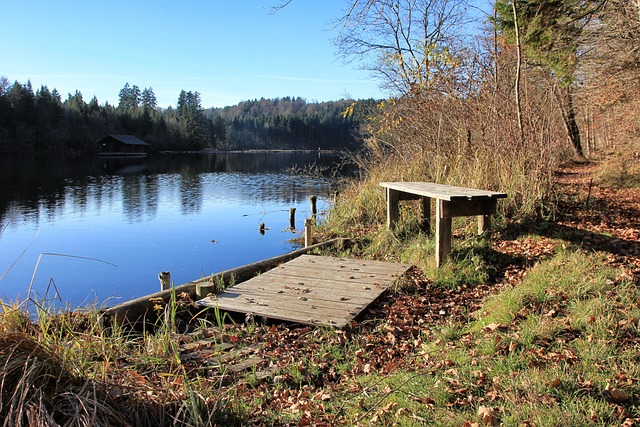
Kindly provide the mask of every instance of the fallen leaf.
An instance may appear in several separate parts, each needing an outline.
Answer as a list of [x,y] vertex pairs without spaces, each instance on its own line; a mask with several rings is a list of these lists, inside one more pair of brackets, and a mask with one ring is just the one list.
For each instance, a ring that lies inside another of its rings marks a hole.
[[499,329],[505,328],[506,326],[500,323],[490,323],[483,328],[483,331],[493,332]]
[[612,401],[617,403],[624,402],[628,400],[629,400],[629,395],[623,390],[614,388],[610,390],[609,389],[609,394],[610,398]]
[[477,413],[478,415],[481,419],[483,424],[489,425],[493,425],[497,422],[497,418],[495,414],[495,410],[492,408],[484,406],[480,406],[478,409]]

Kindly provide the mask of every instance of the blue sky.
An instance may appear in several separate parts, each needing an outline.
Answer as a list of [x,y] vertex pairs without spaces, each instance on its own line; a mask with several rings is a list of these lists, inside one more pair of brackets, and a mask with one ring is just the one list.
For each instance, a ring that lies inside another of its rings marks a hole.
[[220,107],[251,99],[299,96],[311,101],[335,100],[349,96],[357,99],[384,97],[369,72],[358,69],[357,64],[345,64],[336,56],[331,21],[340,16],[346,0],[296,0],[276,14],[268,14],[270,7],[280,4],[280,0],[186,0],[182,1],[150,0],[2,0],[3,21],[0,27],[0,75],[21,83],[31,82],[35,91],[42,85],[59,91],[64,98],[79,89],[87,102],[95,95],[100,103],[118,104],[118,92],[127,83],[141,87],[152,87],[161,107],[175,106],[180,90],[201,92],[203,107]]

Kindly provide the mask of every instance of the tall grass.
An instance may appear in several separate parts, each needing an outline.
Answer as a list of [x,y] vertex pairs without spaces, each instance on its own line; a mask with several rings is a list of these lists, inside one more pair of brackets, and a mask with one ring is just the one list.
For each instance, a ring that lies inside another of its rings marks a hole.
[[219,423],[234,425],[239,423],[237,412],[242,411],[223,393],[217,393],[218,385],[192,373],[182,362],[178,345],[178,308],[175,302],[166,306],[155,329],[140,332],[107,322],[98,308],[73,311],[57,311],[42,304],[37,318],[29,317],[20,304],[3,303],[0,307],[0,424],[5,425],[133,426],[204,425]]
[[499,213],[504,217],[517,219],[538,214],[550,207],[553,197],[553,174],[559,164],[571,155],[560,111],[552,94],[553,89],[544,77],[530,70],[523,78],[526,95],[522,100],[523,123],[521,129],[518,123],[513,88],[514,53],[505,47],[499,58],[500,75],[494,75],[494,68],[479,67],[477,87],[415,92],[379,104],[376,110],[370,112],[363,130],[367,151],[358,155],[355,160],[363,172],[363,179],[355,181],[345,187],[332,215],[336,227],[357,229],[381,223],[384,218],[384,193],[378,186],[379,181],[424,181],[505,192],[509,197],[498,204]]

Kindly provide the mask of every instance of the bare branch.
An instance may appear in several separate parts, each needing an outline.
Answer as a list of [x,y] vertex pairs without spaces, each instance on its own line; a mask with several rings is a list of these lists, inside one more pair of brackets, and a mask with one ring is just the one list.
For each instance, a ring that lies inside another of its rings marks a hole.
[[280,4],[269,8],[268,13],[272,15],[276,13],[289,5],[294,0],[282,0]]

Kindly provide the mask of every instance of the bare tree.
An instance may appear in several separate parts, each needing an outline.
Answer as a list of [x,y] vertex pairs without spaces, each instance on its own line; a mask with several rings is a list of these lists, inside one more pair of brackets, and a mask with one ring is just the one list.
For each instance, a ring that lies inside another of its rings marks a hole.
[[640,0],[602,0],[604,7],[600,9],[597,19],[592,20],[584,40],[585,52],[581,72],[587,77],[592,76],[591,82],[599,86],[609,86],[614,79],[618,84],[636,81],[640,75]]
[[471,33],[464,28],[469,21],[468,9],[462,0],[352,0],[340,20],[336,23],[340,31],[336,41],[340,54],[348,61],[355,59],[363,60],[365,69],[372,71],[382,78],[383,86],[400,95],[416,91],[442,90],[442,80],[452,81],[460,78],[463,60],[460,50]]

